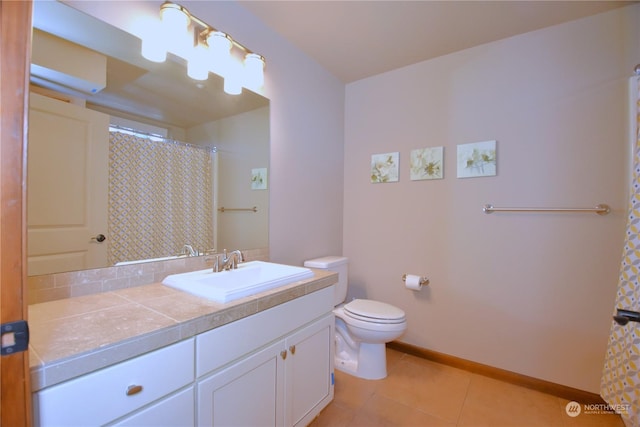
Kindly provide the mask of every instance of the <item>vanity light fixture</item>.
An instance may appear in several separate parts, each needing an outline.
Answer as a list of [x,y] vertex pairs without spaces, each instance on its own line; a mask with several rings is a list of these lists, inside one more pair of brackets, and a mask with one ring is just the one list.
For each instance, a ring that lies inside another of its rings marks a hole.
[[[230,94],[240,94],[243,87],[255,90],[264,85],[264,76],[265,58],[253,52],[227,34],[217,30],[189,12],[186,8],[178,4],[167,1],[160,6],[161,23],[155,28],[150,28],[147,36],[143,37],[142,44],[142,56],[149,60],[156,62],[164,62],[168,51],[187,60],[187,75],[196,80],[207,80],[209,71],[224,77],[224,91]],[[243,57],[242,61],[232,55],[234,46]]]

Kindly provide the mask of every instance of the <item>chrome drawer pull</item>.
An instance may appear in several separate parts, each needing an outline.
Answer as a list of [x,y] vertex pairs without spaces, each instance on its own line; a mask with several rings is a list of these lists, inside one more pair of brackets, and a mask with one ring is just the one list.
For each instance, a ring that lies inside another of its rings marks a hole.
[[143,386],[141,385],[130,385],[127,389],[126,394],[127,396],[131,396],[141,392],[143,390]]

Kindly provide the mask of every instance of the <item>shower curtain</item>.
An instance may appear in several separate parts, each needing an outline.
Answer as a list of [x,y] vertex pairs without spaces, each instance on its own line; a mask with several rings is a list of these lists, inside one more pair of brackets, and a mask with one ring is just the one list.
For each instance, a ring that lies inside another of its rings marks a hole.
[[[608,345],[601,383],[601,394],[611,408],[621,415],[627,427],[640,427],[640,322],[629,321],[625,326],[613,321]],[[616,314],[618,314],[618,309],[640,311],[640,285],[639,281],[640,267],[640,92],[640,76],[636,75],[631,84],[635,116],[635,141],[633,165],[633,177],[626,230],[626,237],[620,271],[615,307]]]
[[109,151],[109,235],[108,258],[111,266],[119,262],[165,257],[179,254],[184,245],[190,245],[197,250],[206,250],[213,247],[213,185],[212,156],[216,155],[214,150],[142,135],[112,130],[110,134]]

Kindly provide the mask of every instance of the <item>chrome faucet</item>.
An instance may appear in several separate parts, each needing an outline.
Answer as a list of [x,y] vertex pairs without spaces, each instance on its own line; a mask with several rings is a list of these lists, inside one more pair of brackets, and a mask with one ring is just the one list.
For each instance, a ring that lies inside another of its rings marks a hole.
[[180,252],[182,255],[193,256],[197,256],[198,254],[199,253],[195,250],[194,250],[192,246],[187,244],[188,245],[184,245]]
[[244,261],[244,259],[241,250],[235,250],[229,253],[224,248],[223,254],[216,256],[213,267],[213,272],[218,272],[227,270],[236,269],[238,264]]

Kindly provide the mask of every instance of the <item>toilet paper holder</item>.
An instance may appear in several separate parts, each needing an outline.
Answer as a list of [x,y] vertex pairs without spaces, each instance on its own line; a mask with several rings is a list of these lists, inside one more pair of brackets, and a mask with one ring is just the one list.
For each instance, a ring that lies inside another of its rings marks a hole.
[[[421,276],[420,279],[419,283],[421,286],[428,285],[429,281],[429,279],[425,276]],[[407,273],[406,275],[406,273],[402,275],[402,281],[405,282],[406,282]]]

